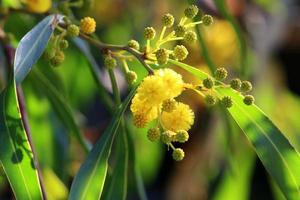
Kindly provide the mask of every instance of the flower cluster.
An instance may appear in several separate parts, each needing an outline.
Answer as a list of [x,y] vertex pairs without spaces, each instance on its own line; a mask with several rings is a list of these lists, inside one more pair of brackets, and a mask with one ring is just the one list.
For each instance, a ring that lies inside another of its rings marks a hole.
[[56,31],[51,37],[45,52],[44,55],[46,60],[48,60],[51,65],[55,67],[56,67],[62,64],[65,58],[65,55],[63,51],[67,49],[69,45],[68,41],[65,36],[74,37],[75,37],[79,36],[80,32],[84,33],[85,34],[90,34],[94,32],[95,32],[96,27],[96,23],[94,19],[90,17],[86,17],[80,20],[80,27],[75,24],[70,23],[66,17],[65,20],[66,29],[64,29],[57,27]]
[[[203,80],[202,83],[204,89],[202,91],[198,90],[196,91],[199,93],[203,96],[205,101],[207,105],[211,106],[216,104],[219,98],[220,104],[226,108],[229,108],[233,106],[233,102],[231,97],[229,96],[224,96],[217,98],[215,92],[215,88],[218,87],[226,87],[228,86],[224,83],[219,81],[224,81],[222,80],[226,79],[228,73],[227,72],[225,68],[218,68],[215,72],[213,77],[209,77]],[[247,105],[251,105],[253,104],[255,100],[253,96],[248,94],[246,94],[252,90],[252,86],[251,82],[247,81],[242,81],[238,78],[232,78],[229,84],[230,87],[238,92],[240,92],[245,95],[244,96],[243,102]]]
[[51,8],[52,4],[52,0],[24,0],[25,5],[26,5],[28,10],[35,13],[44,13],[46,12]]
[[[139,86],[133,100],[130,108],[133,114],[133,119],[135,126],[141,128],[146,126],[150,121],[157,120],[156,126],[149,129],[148,134],[149,141],[158,141],[160,138],[165,144],[169,145],[178,153],[171,142],[186,142],[188,139],[188,135],[187,131],[190,129],[194,122],[194,114],[188,105],[176,101],[174,98],[180,95],[189,85],[183,82],[181,75],[170,69],[167,68],[156,70],[153,75],[145,77]],[[182,160],[184,155],[180,156],[173,152],[173,156],[175,160]],[[183,153],[183,150],[179,151]]]

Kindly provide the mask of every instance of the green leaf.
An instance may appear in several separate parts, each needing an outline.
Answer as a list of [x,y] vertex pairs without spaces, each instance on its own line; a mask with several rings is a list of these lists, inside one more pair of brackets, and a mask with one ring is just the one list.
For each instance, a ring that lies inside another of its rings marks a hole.
[[[231,96],[233,101],[233,106],[228,111],[247,137],[253,146],[259,158],[262,162],[266,169],[278,185],[287,199],[295,200],[300,198],[300,155],[285,137],[284,135],[260,109],[255,105],[248,106],[243,103],[243,96],[232,89],[228,87],[217,87],[216,91],[219,97],[224,96]],[[193,74],[201,80],[208,76],[207,74],[186,64],[171,60],[170,62],[179,66]]]
[[1,105],[0,108],[1,112],[0,121],[0,159],[11,186],[16,198],[21,200],[28,199],[36,200],[43,199],[40,185],[37,171],[34,163],[33,156],[22,121],[18,103],[17,99],[15,81],[12,81],[8,86],[1,94],[0,101]]
[[77,125],[73,116],[72,110],[68,104],[67,103],[65,99],[61,94],[55,87],[51,82],[47,76],[46,76],[37,68],[32,71],[32,72],[34,76],[32,76],[33,80],[36,82],[36,86],[47,96],[54,110],[58,116],[67,128],[71,131],[72,131],[75,137],[81,145],[86,152],[88,152],[90,148],[88,143],[84,139],[82,135],[78,126]]
[[45,18],[39,23],[22,38],[17,48],[15,53],[14,66],[14,72],[16,83],[17,85],[21,83],[29,72],[34,64],[35,64],[42,54],[45,49],[49,39],[51,36],[57,23],[62,19],[62,15],[50,15]]
[[115,113],[108,127],[92,149],[84,163],[82,165],[72,184],[69,199],[73,200],[82,199],[100,199],[103,189],[104,184],[106,177],[108,165],[108,159],[111,151],[111,147],[115,136],[117,132],[120,122],[122,116],[129,104],[132,98],[135,93],[137,86],[131,90],[131,92],[124,101],[118,108]]
[[125,128],[123,124],[119,127],[119,129],[120,133],[117,138],[116,155],[116,159],[112,174],[109,182],[105,182],[105,185],[104,191],[106,191],[103,195],[102,199],[106,199],[109,200],[113,199],[124,200],[126,199],[127,191],[128,169],[129,150],[128,147],[128,136],[125,130]]

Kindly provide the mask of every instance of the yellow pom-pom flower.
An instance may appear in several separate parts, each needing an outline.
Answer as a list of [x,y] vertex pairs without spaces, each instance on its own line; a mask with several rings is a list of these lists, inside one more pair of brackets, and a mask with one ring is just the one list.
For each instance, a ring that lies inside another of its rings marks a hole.
[[94,18],[88,17],[84,17],[86,18],[81,19],[80,24],[80,28],[83,33],[88,34],[94,33],[96,29],[96,20],[95,22]]
[[141,83],[137,90],[137,94],[134,97],[130,108],[134,116],[142,116],[146,124],[151,121],[157,118],[159,113],[162,109],[162,105],[165,100],[172,99],[180,95],[184,88],[185,83],[183,81],[181,75],[170,69],[160,69],[155,71],[153,75],[145,77]]
[[194,114],[193,112],[188,105],[182,103],[178,103],[178,104],[175,109],[171,112],[163,112],[161,118],[163,124],[165,129],[175,131],[173,132],[177,132],[183,130],[188,131],[191,127],[191,126],[194,122]]
[[52,4],[52,0],[24,0],[24,2],[26,5],[28,10],[35,13],[44,13],[46,12],[51,8]]

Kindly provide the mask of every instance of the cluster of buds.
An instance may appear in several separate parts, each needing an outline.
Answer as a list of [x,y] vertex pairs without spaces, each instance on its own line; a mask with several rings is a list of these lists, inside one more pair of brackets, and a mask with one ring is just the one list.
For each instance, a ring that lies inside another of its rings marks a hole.
[[221,105],[225,107],[225,108],[229,108],[233,106],[233,102],[231,97],[229,96],[224,96],[220,98],[217,98],[215,94],[214,89],[217,87],[225,87],[229,86],[236,91],[239,92],[244,95],[244,97],[243,102],[247,105],[251,105],[253,104],[255,100],[253,96],[248,94],[246,94],[252,90],[252,86],[251,82],[247,81],[242,81],[238,78],[235,78],[230,81],[229,85],[227,85],[221,81],[225,80],[228,74],[225,68],[218,68],[215,72],[213,77],[209,77],[203,80],[202,83],[204,89],[200,88],[201,92],[200,92],[204,97],[204,99],[207,105],[211,106],[215,105],[218,101],[219,100]]
[[[207,26],[213,23],[213,18],[209,15],[203,15],[200,21],[191,21],[197,15],[199,10],[197,6],[192,5],[184,10],[185,16],[181,18],[178,24],[175,24],[174,16],[168,13],[162,16],[161,20],[163,25],[162,29],[158,35],[153,27],[146,27],[144,30],[144,37],[147,42],[146,46],[143,50],[146,55],[147,61],[148,63],[162,65],[167,63],[169,58],[175,59],[180,61],[184,60],[188,56],[188,52],[187,48],[183,45],[178,45],[173,48],[175,49],[168,49],[161,47],[168,42],[176,41],[178,42],[182,42],[185,44],[190,44],[196,41],[197,37],[196,33],[192,30],[195,26],[199,24],[203,24]],[[166,32],[168,28],[172,30],[167,34]]]
[[49,61],[52,66],[56,67],[62,64],[65,58],[64,50],[68,49],[69,43],[67,39],[66,40],[67,35],[69,37],[78,37],[81,31],[84,34],[91,34],[95,31],[96,27],[96,23],[94,19],[90,17],[86,17],[80,20],[80,26],[78,26],[74,24],[70,24],[66,18],[65,22],[67,25],[66,29],[63,29],[57,28],[57,30],[51,37],[45,52],[44,55],[45,55],[45,59]]

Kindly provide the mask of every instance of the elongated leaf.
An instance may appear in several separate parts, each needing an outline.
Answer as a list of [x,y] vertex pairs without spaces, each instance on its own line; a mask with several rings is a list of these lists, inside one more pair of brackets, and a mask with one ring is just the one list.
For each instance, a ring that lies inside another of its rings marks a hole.
[[120,123],[121,117],[125,111],[131,99],[136,92],[136,86],[130,93],[119,108],[116,111],[108,127],[95,145],[92,150],[89,154],[86,160],[82,165],[72,184],[71,189],[70,195],[69,199],[73,200],[90,199],[100,199],[106,177],[108,164],[108,160],[110,153],[112,144]]
[[103,195],[102,199],[110,200],[113,199],[126,200],[127,190],[128,168],[128,160],[129,156],[128,143],[128,137],[126,131],[125,133],[125,128],[122,124],[119,128],[120,133],[117,138],[118,145],[117,147],[116,154],[117,158],[116,161],[110,181],[105,182],[105,185],[104,190],[105,192],[107,187],[107,192],[103,193]]
[[88,152],[90,148],[89,144],[85,141],[81,133],[79,128],[76,123],[73,116],[72,111],[68,104],[66,102],[62,95],[57,90],[46,76],[37,69],[36,69],[34,70],[33,71],[33,77],[36,81],[36,83],[38,86],[44,93],[48,98],[54,110],[60,119],[61,119],[65,126],[73,132],[75,137],[82,146],[86,152]]
[[21,116],[19,111],[19,107],[16,94],[16,89],[15,82],[11,81],[7,88],[1,93],[0,102],[1,103],[0,108],[1,112],[0,119],[0,159],[11,186],[16,198],[21,200],[25,199],[29,199],[36,200],[43,199],[39,181],[37,171],[34,164],[33,156],[22,121]]
[[[228,111],[252,144],[258,156],[269,173],[278,185],[287,199],[292,200],[300,199],[300,155],[280,131],[264,113],[255,105],[248,106],[243,103],[243,98],[240,94],[228,87],[218,87],[216,90],[219,96],[231,96],[233,101],[233,106]],[[201,80],[208,76],[208,75],[197,69],[185,64],[175,61],[171,61],[171,63],[175,64],[195,75]]]
[[17,85],[21,83],[29,72],[33,66],[40,57],[45,49],[49,39],[54,30],[56,24],[61,20],[62,16],[60,15],[49,15],[39,23],[30,31],[22,38],[16,50],[14,64],[14,72],[16,83]]

